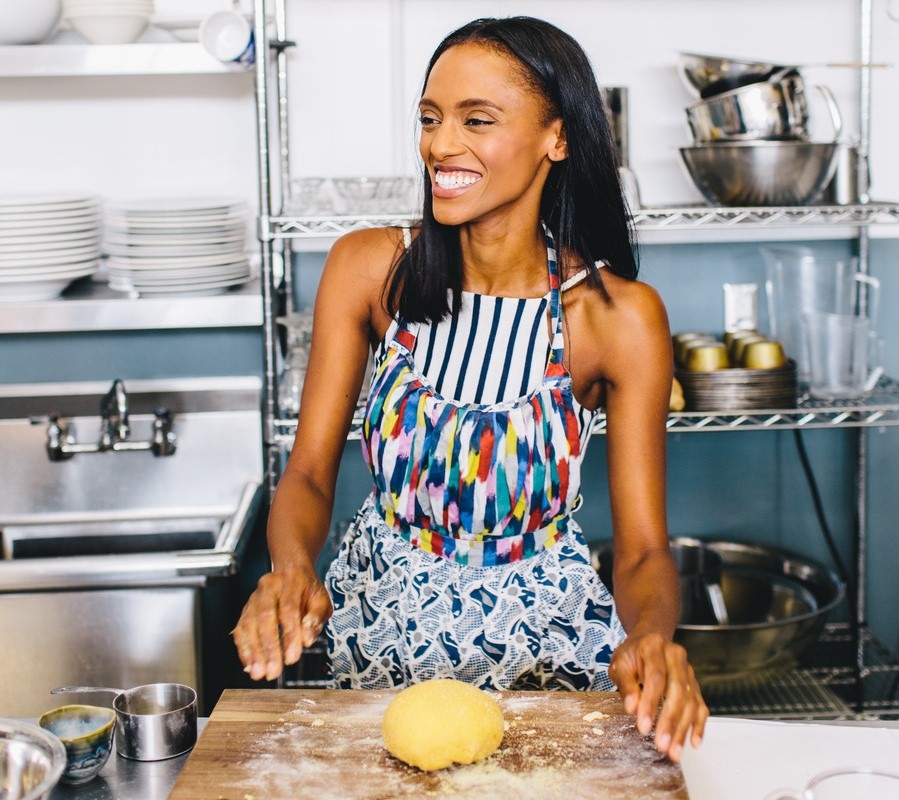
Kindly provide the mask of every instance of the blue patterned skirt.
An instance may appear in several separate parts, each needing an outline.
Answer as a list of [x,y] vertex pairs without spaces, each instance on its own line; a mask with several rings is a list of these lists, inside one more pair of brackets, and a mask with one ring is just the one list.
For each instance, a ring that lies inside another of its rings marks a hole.
[[401,687],[433,678],[453,677],[486,689],[539,689],[614,690],[606,670],[614,648],[626,637],[611,595],[590,564],[589,551],[577,524],[572,520],[565,535],[553,546],[523,560],[504,565],[481,567],[458,564],[412,546],[386,525],[370,496],[354,519],[325,578],[335,611],[326,628],[333,683],[337,688],[378,689]]

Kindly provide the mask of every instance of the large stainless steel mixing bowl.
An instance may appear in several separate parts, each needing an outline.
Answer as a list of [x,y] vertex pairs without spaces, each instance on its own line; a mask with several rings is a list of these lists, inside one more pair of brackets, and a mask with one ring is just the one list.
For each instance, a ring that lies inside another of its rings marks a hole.
[[[702,545],[721,557],[723,563],[719,585],[728,620],[725,624],[710,620],[706,609],[695,603],[682,609],[675,637],[686,649],[703,689],[708,692],[762,683],[796,666],[803,655],[817,641],[828,613],[844,598],[845,586],[834,572],[813,561],[786,550],[753,544],[722,540],[701,539]],[[594,562],[602,565],[600,575],[608,586],[611,579],[611,544],[594,545]]]
[[681,159],[689,177],[710,204],[726,206],[787,206],[808,204],[818,198],[832,178],[836,167],[837,144],[832,142],[778,141],[759,140],[737,142],[700,144],[680,148]]
[[56,785],[66,765],[66,752],[61,740],[39,727],[19,720],[0,719],[0,798],[11,800],[43,800]]

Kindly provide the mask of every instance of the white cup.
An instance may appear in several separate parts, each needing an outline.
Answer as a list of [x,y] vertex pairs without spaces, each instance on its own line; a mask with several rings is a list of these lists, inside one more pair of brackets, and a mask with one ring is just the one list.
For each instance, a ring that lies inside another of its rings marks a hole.
[[237,10],[223,10],[211,14],[204,18],[199,26],[198,37],[201,44],[213,57],[222,62],[251,66],[255,59],[255,47],[253,29],[248,19]]
[[864,767],[833,770],[816,775],[803,791],[779,790],[768,795],[766,800],[892,800],[899,796],[899,774]]

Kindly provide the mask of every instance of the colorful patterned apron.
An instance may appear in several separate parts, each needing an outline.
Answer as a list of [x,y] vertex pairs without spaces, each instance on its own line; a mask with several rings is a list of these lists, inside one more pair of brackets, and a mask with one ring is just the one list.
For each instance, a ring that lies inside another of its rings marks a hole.
[[376,367],[363,426],[363,451],[375,482],[373,492],[357,516],[328,574],[328,587],[336,609],[327,631],[337,686],[371,688],[403,685],[430,677],[455,676],[485,687],[524,687],[613,688],[605,672],[613,647],[625,637],[610,595],[590,564],[588,549],[570,513],[578,505],[583,449],[571,379],[565,367],[560,284],[552,237],[546,231],[552,340],[542,385],[518,400],[488,405],[462,404],[438,395],[414,365],[415,327],[401,323]]

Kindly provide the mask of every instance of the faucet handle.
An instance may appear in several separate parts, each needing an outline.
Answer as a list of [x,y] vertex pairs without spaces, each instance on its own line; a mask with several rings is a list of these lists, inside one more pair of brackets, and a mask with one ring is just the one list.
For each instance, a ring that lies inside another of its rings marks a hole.
[[155,456],[166,456],[174,454],[176,447],[176,435],[173,429],[173,417],[171,411],[163,407],[157,407],[154,411],[153,433],[151,443],[151,450]]
[[115,379],[110,389],[101,400],[101,416],[103,420],[103,427],[102,438],[109,448],[116,441],[123,441],[127,439],[130,433],[128,403],[124,382],[120,379]]
[[64,448],[67,443],[71,443],[69,432],[69,427],[62,419],[58,412],[50,412],[47,416],[48,423],[46,448],[50,461],[61,461],[72,457],[72,452],[65,452]]

